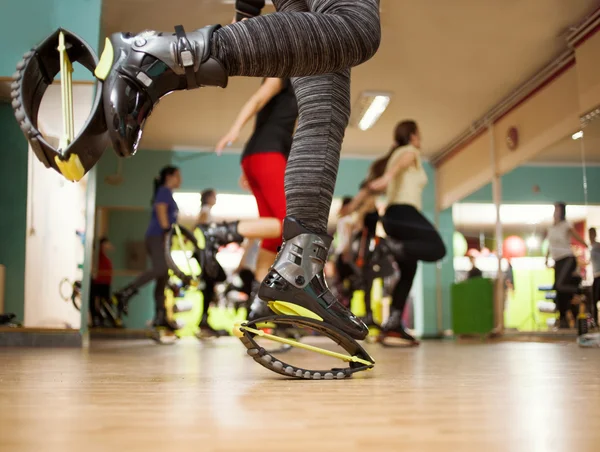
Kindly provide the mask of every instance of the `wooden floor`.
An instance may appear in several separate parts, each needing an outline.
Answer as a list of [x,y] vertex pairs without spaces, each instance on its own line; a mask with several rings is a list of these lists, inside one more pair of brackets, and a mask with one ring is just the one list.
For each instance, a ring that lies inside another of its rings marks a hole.
[[[314,452],[329,451],[452,451],[503,452],[600,451],[600,349],[579,349],[574,343],[529,343],[457,344],[451,341],[426,343],[416,349],[391,349],[369,344],[368,348],[378,363],[375,370],[345,381],[291,381],[265,370],[245,355],[245,349],[234,337],[205,342],[183,341],[173,346],[159,346],[147,341],[96,341],[90,350],[58,349],[0,349],[0,451],[107,451],[111,452],[158,451],[259,451]],[[293,351],[301,361],[311,352]],[[294,355],[288,354],[285,359],[293,362]]]

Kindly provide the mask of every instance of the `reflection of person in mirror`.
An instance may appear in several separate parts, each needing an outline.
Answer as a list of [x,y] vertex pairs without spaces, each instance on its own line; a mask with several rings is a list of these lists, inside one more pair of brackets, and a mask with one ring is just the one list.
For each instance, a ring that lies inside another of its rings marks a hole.
[[504,273],[504,277],[505,289],[508,291],[514,291],[515,289],[514,278],[514,273],[512,263],[512,259],[508,259],[506,260],[507,264],[507,268],[505,272]]
[[467,279],[482,278],[483,274],[481,270],[476,266],[476,258],[473,256],[469,256],[469,258],[471,265],[471,270],[468,272]]
[[577,273],[577,260],[571,246],[571,240],[573,239],[587,248],[587,245],[584,240],[570,224],[566,220],[566,203],[556,203],[554,213],[554,222],[547,232],[549,245],[546,262],[548,266],[548,260],[551,256],[555,263],[554,266],[555,280],[554,287],[556,291],[556,303],[560,314],[559,321],[559,328],[568,328],[567,313],[570,307],[575,319],[578,314],[578,306],[571,306],[571,301],[578,291],[581,278]]
[[98,309],[98,303],[99,299],[111,300],[111,287],[113,272],[113,267],[112,262],[108,255],[114,248],[107,237],[102,237],[98,242],[98,257],[94,265],[90,290],[90,299],[89,304],[93,327],[100,327],[104,325]]
[[168,318],[165,303],[165,291],[169,278],[169,272],[164,250],[165,237],[177,221],[179,209],[173,197],[173,191],[181,187],[182,179],[179,168],[169,165],[162,168],[154,181],[154,189],[151,204],[152,208],[150,221],[147,229],[145,239],[146,251],[152,264],[151,268],[140,275],[128,285],[114,294],[120,308],[124,313],[128,313],[128,305],[131,298],[143,287],[150,282],[155,281],[154,297],[155,301],[155,314],[153,322],[153,327],[163,327],[174,332],[178,326]]
[[205,189],[201,194],[201,208],[199,216],[196,224],[210,224],[213,220],[212,214],[211,212],[217,200],[216,193],[214,189]]
[[597,304],[600,299],[600,244],[597,240],[597,233],[596,228],[590,228],[588,232],[591,246],[590,259],[593,272],[593,295],[591,305],[591,314],[595,321],[598,322],[597,308]]

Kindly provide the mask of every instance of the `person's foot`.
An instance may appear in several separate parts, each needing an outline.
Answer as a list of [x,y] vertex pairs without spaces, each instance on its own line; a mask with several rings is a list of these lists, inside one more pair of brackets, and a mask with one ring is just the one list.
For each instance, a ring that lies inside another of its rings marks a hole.
[[380,327],[375,321],[372,313],[368,313],[363,317],[360,319],[369,327]]
[[369,333],[368,327],[348,309],[342,306],[327,287],[323,271],[332,238],[326,235],[316,234],[310,231],[294,218],[288,217],[283,222],[283,243],[274,263],[259,289],[258,296],[269,303],[269,307],[277,314],[307,317],[329,324],[341,330],[353,338],[363,340]]
[[166,310],[158,310],[155,315],[155,317],[152,324],[153,328],[164,328],[169,331],[173,332],[179,329],[178,325],[174,322],[169,319],[167,315]]
[[214,223],[201,226],[206,240],[218,247],[224,246],[230,243],[241,243],[244,241],[244,237],[237,231],[238,228],[239,221],[232,222]]
[[218,263],[217,256],[220,247],[224,246],[230,243],[242,243],[245,239],[237,231],[237,226],[239,222],[226,222],[222,223],[214,223],[206,225],[197,225],[197,232],[202,234],[204,243],[203,251],[203,259],[197,261],[203,263],[203,271],[213,279],[216,279],[219,273],[220,264]]
[[382,327],[382,334],[385,336],[389,336],[394,337],[408,341],[416,344],[418,341],[404,329],[402,322],[402,312],[398,310],[393,310],[390,315],[387,321]]
[[199,325],[200,330],[198,335],[197,333],[197,337],[201,338],[206,337],[215,337],[226,336],[227,332],[224,330],[215,330],[208,322],[208,315],[204,315]]
[[143,128],[154,107],[162,97],[171,92],[178,90],[198,88],[202,86],[218,86],[223,88],[227,86],[227,75],[221,63],[210,56],[212,35],[219,26],[215,25],[186,33],[182,27],[175,27],[176,33],[169,32],[145,31],[136,35],[129,33],[114,33],[106,41],[106,45],[94,75],[103,82],[103,105],[108,132],[113,148],[118,155],[125,157],[135,154],[142,136]]
[[118,317],[121,317],[121,315],[128,315],[128,305],[131,298],[137,294],[136,290],[125,288],[113,294],[112,299],[113,303],[116,305],[118,313]]
[[569,329],[570,327],[568,320],[569,319],[562,317],[564,318],[559,318],[557,323],[555,323],[555,329],[558,330],[565,329]]

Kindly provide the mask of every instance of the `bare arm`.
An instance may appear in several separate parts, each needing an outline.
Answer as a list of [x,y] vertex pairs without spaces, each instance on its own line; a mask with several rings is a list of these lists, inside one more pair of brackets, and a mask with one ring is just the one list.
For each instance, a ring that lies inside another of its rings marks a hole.
[[247,102],[242,108],[233,124],[229,130],[216,146],[217,153],[219,153],[227,146],[237,140],[242,129],[250,119],[256,115],[267,103],[283,89],[283,81],[278,78],[267,78],[261,86]]
[[197,222],[197,224],[207,224],[209,219],[209,213],[205,210],[201,210]]
[[344,216],[349,214],[358,210],[359,208],[369,196],[372,196],[371,191],[367,188],[362,188],[352,200],[352,201],[343,208],[342,208],[340,212],[340,216]]
[[376,179],[369,183],[369,188],[376,191],[383,191],[386,189],[390,182],[399,172],[404,170],[408,168],[416,163],[416,157],[415,153],[409,151],[400,156],[393,166],[387,169],[385,173],[380,177]]
[[158,221],[162,229],[165,230],[169,229],[171,225],[170,225],[168,217],[168,205],[165,203],[156,203],[154,207],[156,211]]

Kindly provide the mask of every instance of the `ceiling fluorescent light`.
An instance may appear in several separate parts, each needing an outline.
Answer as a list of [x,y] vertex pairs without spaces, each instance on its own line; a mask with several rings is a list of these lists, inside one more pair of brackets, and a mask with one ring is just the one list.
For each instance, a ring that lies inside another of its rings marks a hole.
[[388,106],[391,99],[391,93],[379,92],[363,92],[354,106],[350,122],[352,126],[357,127],[364,132],[374,126]]
[[578,131],[572,135],[572,139],[575,140],[577,140],[583,138],[583,131]]

